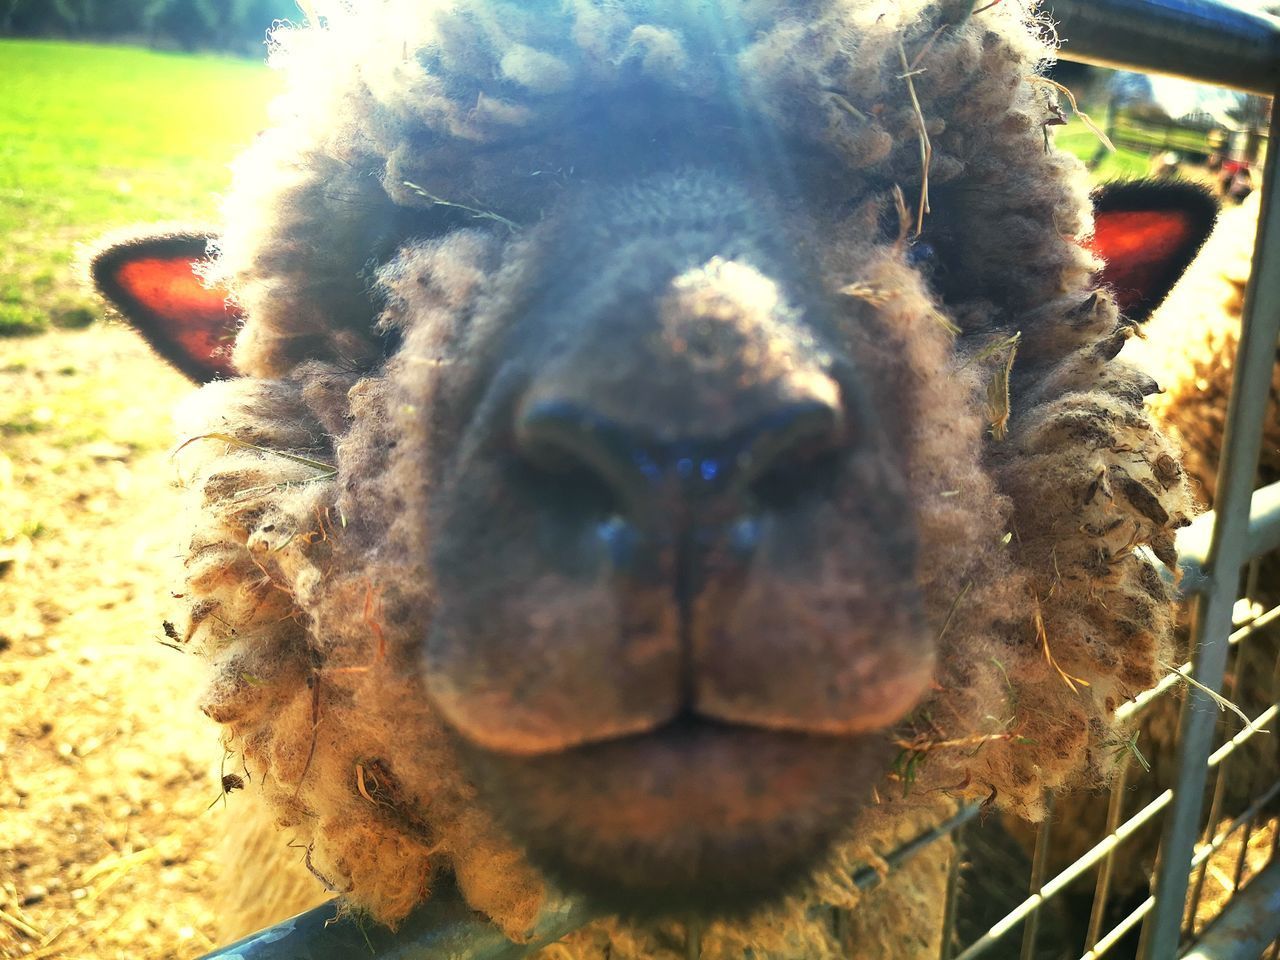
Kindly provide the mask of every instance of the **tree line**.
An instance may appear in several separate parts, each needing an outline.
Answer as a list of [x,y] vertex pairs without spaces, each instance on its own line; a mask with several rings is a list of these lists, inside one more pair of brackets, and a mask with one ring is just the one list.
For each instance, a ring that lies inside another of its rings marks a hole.
[[0,0],[0,36],[55,37],[83,39],[143,41],[155,46],[188,50],[205,49],[247,53],[260,52],[267,31],[276,19],[300,20],[302,15],[294,0]]

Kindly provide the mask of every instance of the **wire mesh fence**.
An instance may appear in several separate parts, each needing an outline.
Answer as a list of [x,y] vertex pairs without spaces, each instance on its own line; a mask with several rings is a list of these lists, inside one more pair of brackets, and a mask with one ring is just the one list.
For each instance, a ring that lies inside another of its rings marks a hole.
[[[1092,846],[1068,864],[1051,871],[1054,832],[1064,820],[1052,812],[1036,832],[1027,896],[959,952],[944,947],[944,957],[965,960],[982,957],[1075,958],[1086,960],[1106,956],[1172,957],[1213,929],[1240,889],[1247,889],[1269,865],[1279,841],[1280,781],[1256,782],[1278,768],[1246,755],[1251,747],[1276,751],[1266,736],[1274,728],[1280,708],[1273,702],[1246,716],[1229,698],[1249,686],[1249,670],[1264,662],[1270,682],[1261,685],[1274,694],[1280,674],[1280,583],[1259,573],[1280,557],[1272,552],[1249,562],[1245,591],[1234,607],[1233,630],[1219,642],[1227,647],[1229,662],[1223,699],[1209,707],[1216,725],[1213,748],[1200,765],[1209,781],[1207,806],[1189,858],[1180,865],[1187,886],[1181,909],[1171,912],[1177,921],[1175,953],[1153,953],[1147,924],[1161,894],[1153,888],[1115,890],[1116,863],[1154,845],[1141,843],[1143,833],[1164,827],[1174,805],[1174,789],[1135,790],[1135,782],[1151,775],[1139,750],[1125,753],[1107,799],[1105,822]],[[1183,709],[1200,710],[1186,694],[1196,691],[1193,663],[1185,662],[1169,673],[1163,682],[1121,707],[1122,720],[1141,724],[1151,712],[1166,710],[1179,699]],[[1040,919],[1047,905],[1073,891],[1087,895],[1088,911],[1077,914],[1074,928],[1058,932],[1056,941],[1045,940]],[[1269,531],[1268,540],[1275,541],[1280,516],[1269,502],[1280,494],[1280,487],[1271,487],[1256,498],[1256,529]],[[943,940],[949,945],[963,939],[948,912]],[[1229,956],[1257,956],[1270,940],[1254,950],[1236,940]],[[983,865],[973,843],[960,857],[970,869]],[[1187,578],[1194,580],[1200,568],[1193,563]],[[1260,935],[1269,935],[1265,924],[1257,924]],[[1139,863],[1139,874],[1150,873]]]
[[[1274,697],[1280,676],[1280,484],[1253,492],[1280,325],[1280,203],[1274,159],[1266,165],[1261,218],[1222,449],[1215,512],[1200,519],[1181,536],[1187,656],[1158,685],[1121,707],[1122,720],[1177,727],[1175,769],[1153,777],[1137,743],[1116,744],[1124,755],[1108,798],[1090,798],[1091,810],[1101,814],[1095,834],[1082,844],[1080,818],[1058,806],[1034,834],[995,851],[990,840],[1001,828],[980,822],[980,807],[971,804],[884,858],[891,870],[947,834],[958,840],[943,912],[942,960],[1098,958],[1280,958],[1280,781],[1254,782],[1280,765],[1253,762],[1280,714],[1275,702],[1237,713],[1240,690],[1259,685]],[[1085,62],[1172,74],[1271,96],[1280,85],[1280,32],[1274,22],[1210,0],[1055,0],[1049,5],[1067,40],[1062,55]],[[402,958],[468,957],[477,960],[522,956],[590,920],[580,908],[564,904],[541,919],[532,945],[513,945],[469,911],[456,893],[443,887],[395,933],[360,930],[349,920],[332,923],[332,907],[312,911],[209,955],[216,958],[337,958],[357,955]],[[1001,915],[977,928],[958,906],[968,884],[999,855],[1003,876],[1025,876],[1023,892],[1010,895]],[[860,888],[882,882],[884,864],[854,876]],[[690,931],[688,956],[698,955],[696,931]],[[1070,824],[1070,843],[1060,836],[1065,822]],[[1259,669],[1271,680],[1257,685]]]

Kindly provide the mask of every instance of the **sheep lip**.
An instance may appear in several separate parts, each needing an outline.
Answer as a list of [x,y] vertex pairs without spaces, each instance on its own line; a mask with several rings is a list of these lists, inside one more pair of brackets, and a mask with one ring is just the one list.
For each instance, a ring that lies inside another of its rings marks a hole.
[[715,915],[742,914],[786,893],[812,874],[870,799],[871,786],[886,772],[891,755],[883,736],[831,737],[744,728],[683,718],[647,734],[635,735],[533,757],[498,754],[472,747],[463,749],[482,799],[541,870],[567,890],[613,912],[647,916],[692,909]]
[[895,712],[886,720],[872,719],[854,729],[847,728],[815,728],[800,722],[767,724],[732,720],[688,710],[671,717],[657,717],[646,724],[638,720],[623,732],[585,733],[575,737],[566,737],[553,745],[540,743],[534,747],[523,741],[517,745],[505,742],[499,747],[470,736],[459,728],[454,734],[467,741],[468,749],[513,759],[563,755],[613,744],[636,744],[653,743],[676,749],[694,737],[712,733],[730,736],[736,733],[804,737],[820,739],[849,739],[882,730],[898,718],[902,711]]
[[745,722],[730,721],[688,710],[666,719],[658,718],[647,728],[620,733],[603,734],[598,736],[585,736],[561,748],[530,752],[477,747],[491,753],[516,757],[532,757],[559,754],[567,754],[613,744],[636,744],[653,743],[676,749],[696,738],[712,735],[731,736],[737,733],[776,734],[780,736],[828,737],[825,731],[811,731],[796,727],[773,727]]

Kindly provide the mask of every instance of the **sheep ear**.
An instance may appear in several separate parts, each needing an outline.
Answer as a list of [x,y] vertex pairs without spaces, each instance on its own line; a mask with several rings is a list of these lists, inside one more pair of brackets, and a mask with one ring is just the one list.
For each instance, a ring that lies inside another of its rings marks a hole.
[[1094,194],[1095,232],[1087,247],[1106,262],[1099,278],[1103,284],[1111,288],[1123,313],[1132,320],[1145,321],[1161,303],[1198,252],[1217,220],[1218,204],[1205,188],[1182,181],[1133,181],[1105,185]]
[[206,234],[179,233],[141,237],[110,245],[92,258],[90,269],[96,288],[164,359],[193,380],[203,383],[217,378],[236,375],[228,353],[242,317],[238,309],[227,302],[227,290],[206,285],[196,269],[206,259],[209,243],[213,238]]

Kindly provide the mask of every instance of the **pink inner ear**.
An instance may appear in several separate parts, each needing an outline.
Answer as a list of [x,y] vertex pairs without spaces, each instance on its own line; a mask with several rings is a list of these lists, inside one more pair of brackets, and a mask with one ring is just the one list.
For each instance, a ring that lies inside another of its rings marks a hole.
[[1192,223],[1183,213],[1172,210],[1114,211],[1099,213],[1096,218],[1094,236],[1086,244],[1086,248],[1107,262],[1101,274],[1101,281],[1114,289],[1121,311],[1130,310],[1157,291],[1168,276],[1169,266],[1192,241]]
[[130,261],[120,266],[115,279],[125,293],[163,324],[164,337],[183,353],[208,367],[215,375],[234,376],[234,371],[227,354],[235,336],[240,314],[227,300],[227,290],[205,285],[194,271],[194,261],[186,257],[153,257]]

